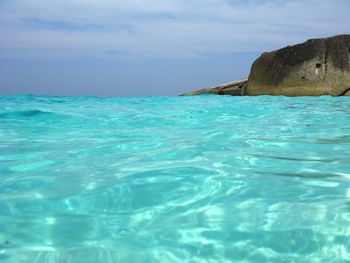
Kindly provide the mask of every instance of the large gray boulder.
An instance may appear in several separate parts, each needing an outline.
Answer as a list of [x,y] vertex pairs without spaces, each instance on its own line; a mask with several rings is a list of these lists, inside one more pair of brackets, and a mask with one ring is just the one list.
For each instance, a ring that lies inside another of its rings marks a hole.
[[309,96],[330,95],[335,96],[350,95],[350,35],[339,35],[334,37],[319,39],[312,39],[298,45],[290,46],[274,51],[264,53],[253,63],[247,84],[243,87],[242,95],[275,95],[298,96]]

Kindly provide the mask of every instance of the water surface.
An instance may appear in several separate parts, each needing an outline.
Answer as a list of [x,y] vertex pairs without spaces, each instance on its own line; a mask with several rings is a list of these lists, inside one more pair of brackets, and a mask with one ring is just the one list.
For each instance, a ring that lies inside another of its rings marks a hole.
[[345,97],[240,97],[218,96],[106,98],[84,97],[50,97],[22,95],[0,97],[0,263],[18,263],[175,262],[240,262],[244,263],[285,262],[350,262],[350,99]]

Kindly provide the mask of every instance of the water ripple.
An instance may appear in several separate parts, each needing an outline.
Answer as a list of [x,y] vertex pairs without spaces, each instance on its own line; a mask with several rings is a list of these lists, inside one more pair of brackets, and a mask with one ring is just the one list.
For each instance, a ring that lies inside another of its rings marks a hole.
[[277,262],[350,262],[350,187],[350,163],[348,159],[350,152],[350,102],[348,98],[319,97],[315,98],[202,96],[173,98],[169,97],[102,98],[92,97],[53,97],[22,95],[0,97],[0,261],[6,263],[33,262],[37,263],[86,262]]

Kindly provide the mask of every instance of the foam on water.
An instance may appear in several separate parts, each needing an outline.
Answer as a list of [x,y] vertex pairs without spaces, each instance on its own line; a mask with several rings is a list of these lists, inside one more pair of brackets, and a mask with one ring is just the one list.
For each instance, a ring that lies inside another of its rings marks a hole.
[[248,262],[252,263],[275,262],[350,262],[350,99],[345,97],[309,97],[297,98],[275,97],[228,97],[224,96],[109,98],[27,96],[0,96],[0,261],[5,263],[146,262]]

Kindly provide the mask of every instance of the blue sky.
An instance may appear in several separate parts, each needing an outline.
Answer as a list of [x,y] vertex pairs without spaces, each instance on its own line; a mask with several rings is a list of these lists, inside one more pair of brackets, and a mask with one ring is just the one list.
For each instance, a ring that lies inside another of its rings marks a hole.
[[276,0],[130,0],[0,0],[0,94],[27,93],[55,95],[87,95],[110,96],[151,95],[176,95],[190,90],[203,88],[247,76],[252,62],[262,52],[305,41],[307,39],[349,33],[350,17],[348,13],[350,9],[350,0],[334,0],[330,1],[318,0],[294,0],[290,1]]

